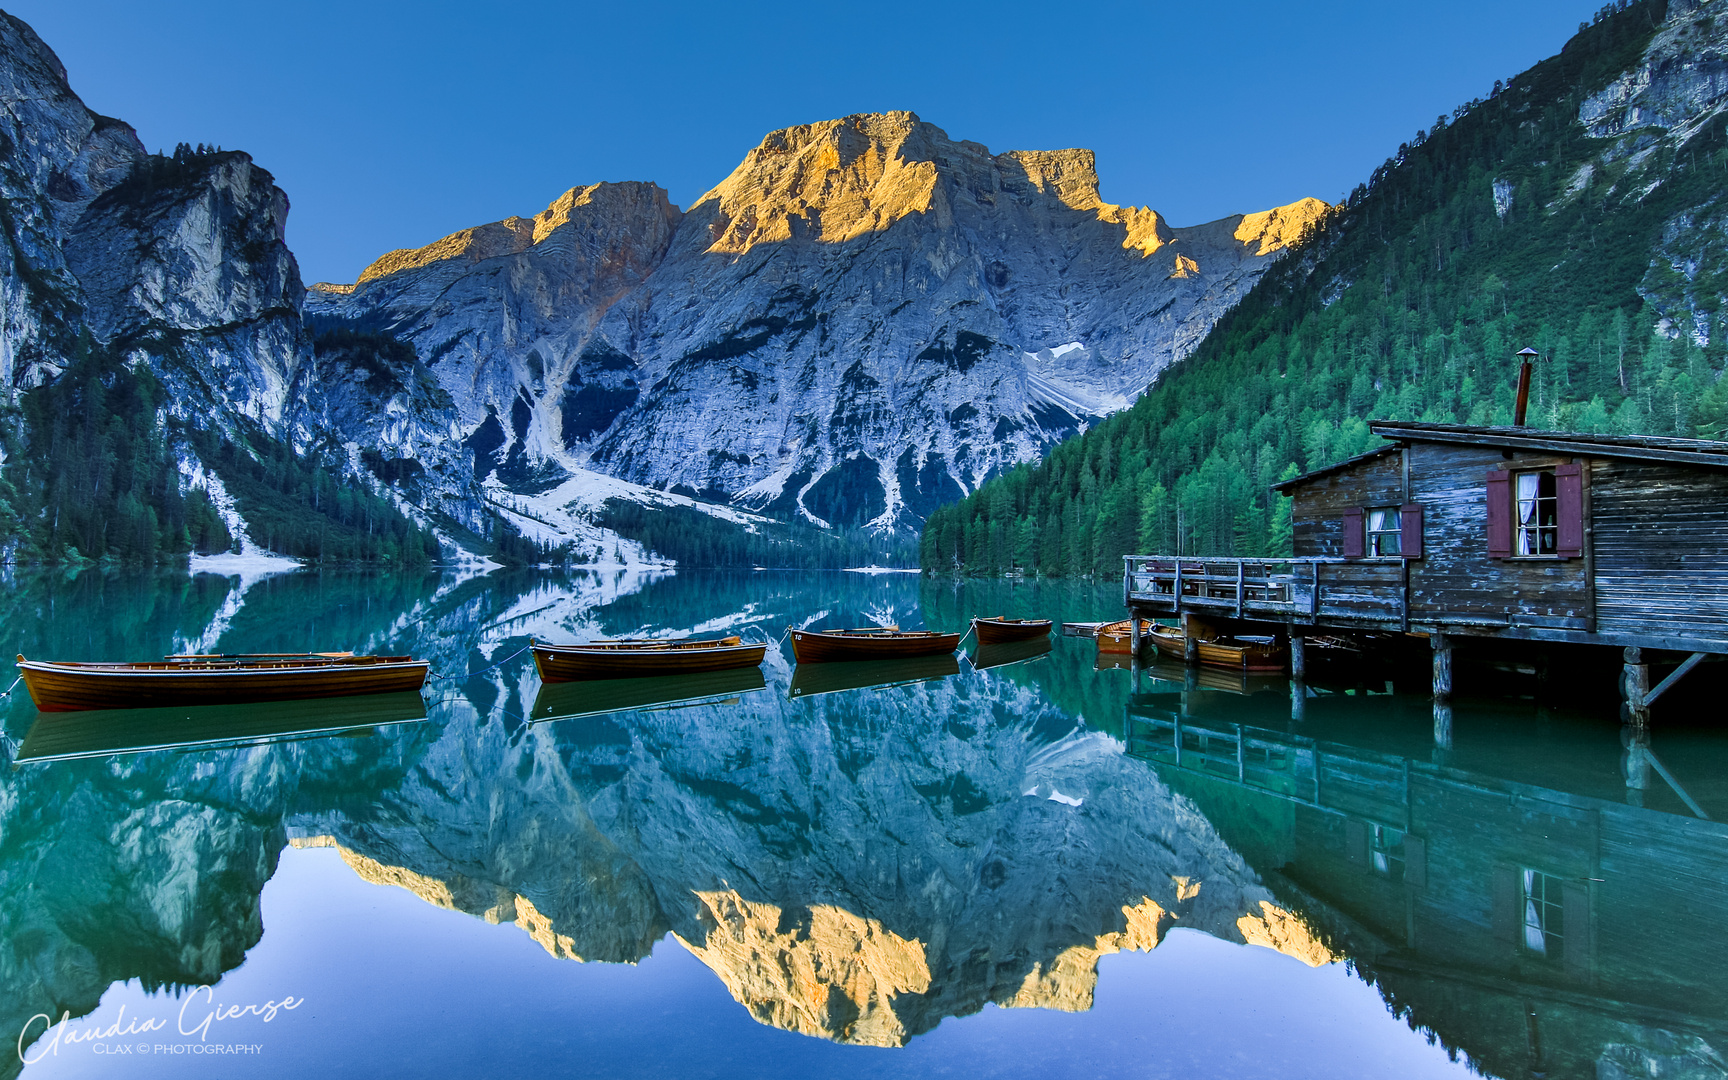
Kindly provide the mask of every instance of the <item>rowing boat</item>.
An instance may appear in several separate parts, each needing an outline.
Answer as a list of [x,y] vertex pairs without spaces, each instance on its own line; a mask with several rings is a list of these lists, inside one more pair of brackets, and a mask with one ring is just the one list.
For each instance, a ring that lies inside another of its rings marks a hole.
[[832,631],[789,630],[795,658],[799,663],[810,663],[855,660],[895,659],[953,652],[959,644],[962,635],[929,631],[900,631],[896,626]]
[[721,638],[700,640],[685,639],[673,640],[639,639],[601,640],[572,645],[556,645],[531,640],[531,647],[537,670],[544,683],[602,679],[634,678],[719,671],[760,666],[768,647],[766,643],[744,643],[735,635]]
[[170,707],[314,699],[421,690],[428,672],[430,662],[406,656],[361,656],[338,654],[266,654],[171,657],[161,661],[88,663],[31,661],[19,654],[17,664],[34,703],[43,713],[95,709]]
[[[1199,661],[1203,665],[1252,672],[1283,672],[1288,656],[1287,648],[1274,638],[1241,638],[1218,637],[1197,641]],[[1178,659],[1185,657],[1185,644],[1181,628],[1162,624],[1151,624],[1150,635],[1160,653]]]
[[[1097,632],[1098,649],[1102,652],[1117,653],[1131,653],[1133,649],[1133,639],[1130,620],[1121,620],[1100,626]],[[1154,624],[1150,620],[1141,619],[1140,632],[1143,641]]]
[[1052,625],[1052,620],[1011,619],[1005,616],[973,618],[972,623],[978,642],[982,645],[1021,641],[1049,636]]

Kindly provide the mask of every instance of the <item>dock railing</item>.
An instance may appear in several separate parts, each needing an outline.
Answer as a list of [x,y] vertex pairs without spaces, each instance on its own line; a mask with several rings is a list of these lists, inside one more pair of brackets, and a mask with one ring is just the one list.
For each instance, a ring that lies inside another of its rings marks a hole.
[[1242,559],[1163,555],[1130,555],[1124,557],[1124,604],[1143,612],[1179,616],[1185,612],[1237,618],[1310,621],[1321,615],[1378,623],[1401,620],[1405,615],[1405,593],[1402,569],[1395,564],[1370,564],[1325,557]]

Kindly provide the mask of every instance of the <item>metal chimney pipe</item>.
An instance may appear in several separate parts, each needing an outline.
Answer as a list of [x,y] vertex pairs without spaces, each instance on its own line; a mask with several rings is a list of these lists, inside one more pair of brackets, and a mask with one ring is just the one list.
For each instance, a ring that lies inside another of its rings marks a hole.
[[1530,386],[1533,372],[1533,362],[1539,355],[1534,349],[1527,347],[1515,355],[1523,359],[1520,368],[1514,419],[1514,426],[1525,427]]

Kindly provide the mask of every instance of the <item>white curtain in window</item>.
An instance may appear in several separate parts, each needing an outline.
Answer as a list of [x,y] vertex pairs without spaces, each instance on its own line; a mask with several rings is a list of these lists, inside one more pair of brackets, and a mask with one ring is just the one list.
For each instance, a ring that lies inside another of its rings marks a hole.
[[1534,895],[1536,873],[1530,870],[1524,870],[1522,875],[1523,879],[1523,890],[1524,924],[1523,929],[1524,945],[1530,952],[1540,955],[1546,955],[1546,937],[1544,931],[1542,914],[1537,907],[1538,900]]
[[1393,519],[1393,511],[1382,509],[1369,511],[1367,528],[1370,534],[1397,529],[1399,524]]
[[1523,473],[1516,476],[1519,525],[1517,542],[1518,554],[1527,556],[1537,554],[1536,545],[1538,541],[1537,519],[1539,473]]

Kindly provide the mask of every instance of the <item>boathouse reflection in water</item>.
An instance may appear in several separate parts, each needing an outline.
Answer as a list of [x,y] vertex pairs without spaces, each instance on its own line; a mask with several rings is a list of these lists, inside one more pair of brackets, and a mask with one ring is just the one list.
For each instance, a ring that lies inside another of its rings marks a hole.
[[[1728,828],[1686,809],[1668,813],[1641,806],[1649,786],[1647,735],[1628,734],[1621,798],[1603,797],[1614,778],[1597,769],[1584,795],[1457,766],[1460,748],[1420,749],[1420,703],[1406,703],[1414,723],[1386,724],[1390,697],[1329,694],[1309,702],[1299,732],[1279,721],[1276,695],[1248,724],[1239,698],[1172,686],[1134,696],[1124,713],[1129,750],[1194,802],[1280,897],[1316,925],[1411,1023],[1427,1028],[1490,1075],[1506,1077],[1722,1076],[1721,1048],[1728,1044],[1728,942],[1717,931],[1728,912]],[[1476,716],[1477,726],[1532,720]]]

